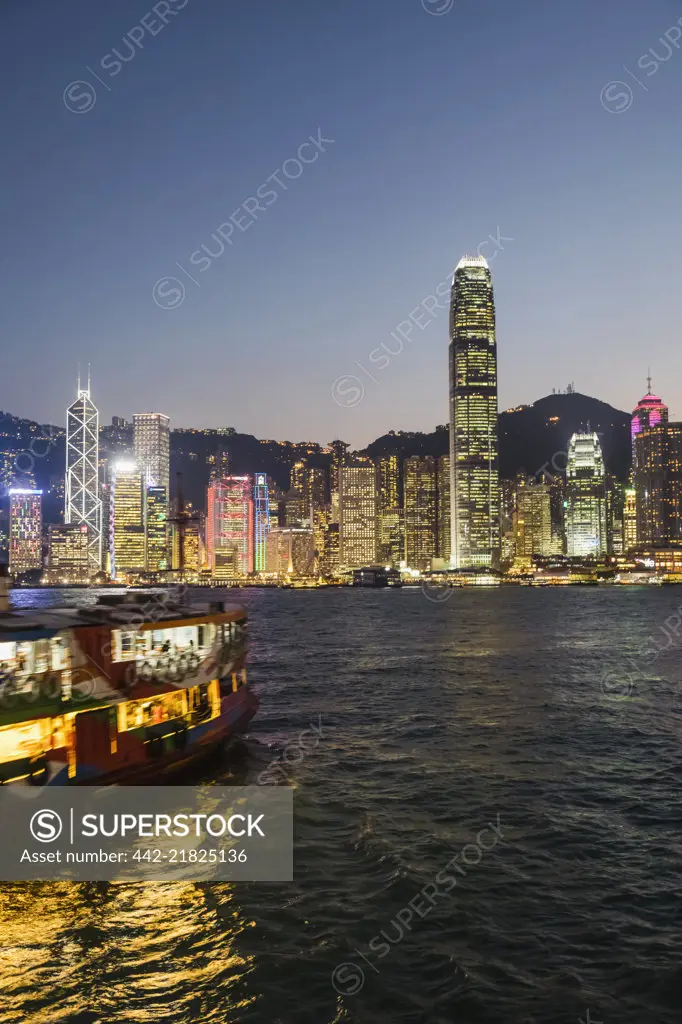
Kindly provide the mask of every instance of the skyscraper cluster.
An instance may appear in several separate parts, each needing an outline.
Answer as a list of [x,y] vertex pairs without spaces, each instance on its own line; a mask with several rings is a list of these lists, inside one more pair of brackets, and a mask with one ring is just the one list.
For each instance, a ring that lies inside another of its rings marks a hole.
[[[603,564],[633,560],[664,571],[682,571],[682,423],[670,423],[666,404],[648,388],[631,417],[632,471],[627,485],[609,473],[602,435],[587,423],[569,438],[562,468],[501,480],[499,471],[496,315],[491,272],[482,256],[464,256],[452,278],[449,343],[449,454],[399,454],[387,448],[371,457],[336,439],[327,446],[280,443],[301,453],[291,459],[288,487],[282,489],[263,471],[234,474],[226,449],[207,459],[213,466],[203,508],[185,507],[181,475],[171,496],[170,419],[159,411],[134,414],[132,425],[119,417],[101,429],[88,375],[86,387],[79,378],[75,399],[66,411],[64,523],[49,525],[47,560],[43,556],[42,491],[29,486],[10,489],[10,570],[16,576],[45,569],[45,582],[87,583],[97,579],[163,581],[178,577],[220,582],[238,579],[342,578],[355,570],[383,567],[413,576],[433,572],[492,578],[504,572],[520,576],[547,562]],[[215,432],[229,437],[232,427]]]

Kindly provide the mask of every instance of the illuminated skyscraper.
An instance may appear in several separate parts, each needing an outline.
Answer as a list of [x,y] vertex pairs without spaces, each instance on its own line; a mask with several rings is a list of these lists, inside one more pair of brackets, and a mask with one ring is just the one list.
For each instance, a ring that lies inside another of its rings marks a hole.
[[607,545],[605,471],[601,446],[597,433],[577,433],[572,435],[568,449],[566,497],[567,501],[566,518],[567,551],[568,557],[598,557],[606,554]]
[[403,472],[404,486],[405,548],[405,560],[408,568],[424,571],[432,568],[432,560],[436,557],[437,547],[437,459],[430,456],[416,456],[405,458]]
[[90,397],[90,379],[88,374],[88,385],[83,390],[79,377],[75,402],[67,409],[66,444],[65,503],[64,524],[86,524],[89,531],[89,556],[93,571],[101,569],[106,540],[103,546],[102,515],[99,485],[99,414]]
[[144,517],[145,497],[142,471],[135,462],[121,460],[112,466],[110,497],[110,571],[112,579],[123,579],[128,573],[139,573],[144,571],[146,560]]
[[134,451],[135,459],[143,474],[146,487],[163,487],[169,496],[170,462],[170,442],[169,417],[159,413],[134,414],[133,420],[134,430]]
[[148,486],[145,490],[145,567],[148,572],[164,571],[170,568],[169,561],[168,502],[167,491],[161,486]]
[[492,281],[487,262],[480,256],[465,256],[458,265],[453,276],[450,324],[450,440],[451,562],[455,568],[498,567],[500,550],[497,414],[497,365],[495,311]]
[[678,546],[682,544],[682,423],[663,423],[655,427],[638,432],[635,442],[635,469],[634,474],[637,514],[637,544],[654,547]]
[[399,456],[394,454],[381,457],[377,464],[378,498],[378,560],[383,565],[396,567],[405,559],[404,514],[401,497],[402,492]]
[[267,478],[265,474],[260,473],[255,476],[254,493],[254,571],[259,572],[266,571],[266,539],[270,529],[270,510]]
[[648,377],[648,393],[642,398],[633,412],[631,424],[633,469],[636,465],[636,458],[635,441],[638,434],[642,431],[651,427],[655,427],[668,422],[668,408],[659,397],[651,394],[651,377]]
[[9,492],[10,497],[9,552],[9,563],[10,573],[14,576],[42,567],[42,490],[23,488],[12,488]]
[[339,561],[341,569],[359,568],[375,564],[377,556],[377,531],[378,505],[375,467],[368,459],[349,465],[341,466],[339,470]]
[[221,476],[212,480],[208,487],[207,540],[208,558],[212,575],[217,578],[248,574],[253,571],[254,535],[254,507],[251,478],[247,476]]

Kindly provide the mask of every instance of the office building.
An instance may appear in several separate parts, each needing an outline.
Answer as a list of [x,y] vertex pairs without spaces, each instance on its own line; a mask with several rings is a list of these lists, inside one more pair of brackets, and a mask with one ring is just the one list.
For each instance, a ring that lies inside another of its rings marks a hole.
[[643,430],[637,434],[635,441],[635,457],[634,480],[636,495],[637,525],[637,546],[665,547],[682,545],[682,423],[663,423],[658,426]]
[[631,550],[635,548],[637,544],[637,512],[636,491],[634,487],[625,489],[623,516],[623,550],[626,554]]
[[168,494],[163,486],[147,486],[145,490],[145,567],[148,572],[155,572],[164,571],[170,569],[169,548],[168,505]]
[[267,573],[280,577],[287,576],[311,576],[314,571],[314,560],[313,531],[307,528],[275,527],[268,534],[266,540],[266,553]]
[[12,576],[42,568],[42,490],[26,488],[11,488],[9,492],[10,500],[9,543],[9,570]]
[[450,488],[450,456],[440,456],[437,461],[437,556],[446,565],[450,564],[451,548],[451,511]]
[[500,543],[497,415],[497,362],[495,308],[492,281],[487,262],[480,256],[466,256],[460,261],[453,276],[451,306],[449,363],[450,375],[450,450],[451,562],[455,568],[499,567]]
[[380,564],[385,566],[398,567],[405,557],[404,511],[402,505],[402,484],[400,459],[397,454],[382,456],[377,463],[378,511],[377,536],[378,548],[377,559]]
[[163,487],[168,496],[170,492],[170,442],[169,417],[159,413],[140,413],[133,416],[133,437],[135,461],[142,471],[146,487]]
[[207,553],[211,574],[216,578],[226,578],[248,574],[253,571],[254,555],[254,506],[251,477],[247,476],[221,476],[213,479],[208,488],[206,532]]
[[570,440],[568,450],[566,497],[566,519],[567,553],[569,557],[601,557],[607,553],[607,528],[605,474],[601,445],[597,433],[574,433]]
[[146,562],[145,528],[144,524],[145,506],[145,490],[142,470],[134,461],[122,460],[115,463],[111,469],[110,494],[110,572],[112,579],[124,579],[131,574],[141,573],[145,570]]
[[349,465],[344,465],[339,468],[339,562],[342,569],[359,568],[375,564],[377,556],[377,539],[378,502],[375,466],[369,460],[358,460]]
[[531,562],[534,556],[546,557],[553,554],[551,509],[551,498],[549,486],[521,479],[517,483],[514,540],[515,555],[517,560],[527,563]]
[[106,546],[106,537],[103,533],[99,480],[99,414],[91,399],[89,374],[86,388],[81,388],[80,376],[77,385],[77,398],[66,411],[66,458],[64,524],[86,525],[88,529],[89,547],[89,557],[93,573],[102,568]]
[[266,539],[271,527],[270,520],[270,506],[267,476],[261,473],[255,475],[254,492],[254,571],[258,573],[266,571]]
[[438,526],[437,521],[437,459],[431,456],[417,456],[405,458],[403,470],[405,539],[405,560],[407,568],[423,571],[430,570],[437,551]]
[[88,527],[85,523],[74,524],[50,525],[48,536],[48,557],[45,581],[52,584],[87,584],[92,576],[92,567],[90,563]]

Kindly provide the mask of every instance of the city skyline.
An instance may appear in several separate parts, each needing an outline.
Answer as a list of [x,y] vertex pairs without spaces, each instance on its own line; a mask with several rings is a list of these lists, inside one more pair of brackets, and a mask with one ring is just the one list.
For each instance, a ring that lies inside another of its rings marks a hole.
[[[254,8],[210,10],[188,3],[111,79],[98,63],[141,18],[139,5],[126,0],[94,19],[38,1],[31,6],[4,5],[0,26],[18,61],[17,77],[0,117],[7,136],[16,140],[5,180],[6,284],[0,327],[12,348],[33,354],[6,368],[4,400],[14,413],[58,423],[72,365],[91,359],[103,419],[149,407],[149,381],[154,380],[155,405],[180,424],[210,427],[225,421],[258,436],[325,440],[341,435],[359,449],[388,426],[425,430],[447,419],[447,398],[432,402],[440,378],[448,310],[421,305],[451,273],[461,253],[481,251],[493,267],[500,318],[500,407],[512,407],[574,380],[585,394],[602,394],[614,407],[627,410],[651,363],[655,380],[671,379],[665,395],[673,421],[682,414],[682,355],[675,344],[677,247],[668,222],[676,200],[680,142],[672,131],[682,62],[675,55],[633,90],[630,110],[609,112],[599,95],[658,40],[679,15],[668,0],[563,6],[532,0],[517,11],[496,0],[484,9],[458,2],[444,17],[429,17],[419,0],[396,0],[389,12],[354,0],[336,9],[305,1],[292,12],[269,0]],[[273,172],[284,182],[270,206],[235,230],[206,273],[188,260],[203,245],[218,254],[214,235]],[[160,309],[152,299],[153,284],[165,275],[182,275],[178,262],[196,278],[179,309]],[[88,77],[87,67],[99,68],[96,106],[81,116],[64,106],[68,84]],[[318,130],[332,142],[292,180],[280,170]],[[334,380],[352,373],[360,378],[366,392],[360,405],[342,409],[330,396]],[[259,38],[255,53],[218,60],[224,38]],[[55,386],[36,409],[35,364]],[[233,98],[246,89],[258,114],[254,121]],[[29,50],[37,32],[48,42],[39,62]],[[384,344],[391,351],[381,369],[368,357]],[[381,43],[381,57],[368,62],[365,51]]]

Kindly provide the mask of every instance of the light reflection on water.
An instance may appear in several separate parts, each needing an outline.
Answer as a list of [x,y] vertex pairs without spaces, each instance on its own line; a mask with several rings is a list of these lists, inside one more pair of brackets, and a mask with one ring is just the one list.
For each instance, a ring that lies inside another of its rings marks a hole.
[[[590,1006],[592,1019],[629,1024],[678,1022],[682,993],[679,959],[679,688],[679,652],[673,647],[657,661],[648,680],[637,680],[631,700],[608,702],[599,688],[602,672],[621,670],[680,601],[678,588],[463,591],[440,605],[395,591],[244,591],[226,595],[248,605],[251,637],[250,678],[263,704],[241,757],[204,768],[201,782],[250,783],[312,722],[321,722],[322,737],[311,753],[286,765],[295,793],[295,883],[0,884],[0,1024],[204,1024],[453,1024],[507,1024],[525,1021],[574,1024]],[[393,936],[396,915],[484,825],[500,815],[506,838],[383,958],[369,965],[359,955],[382,929]],[[356,995],[343,998],[331,986],[331,972],[345,960],[365,970],[364,985]],[[72,591],[70,602],[94,599],[87,591]],[[42,591],[40,601],[56,600],[56,591]]]

